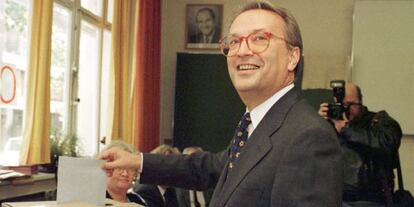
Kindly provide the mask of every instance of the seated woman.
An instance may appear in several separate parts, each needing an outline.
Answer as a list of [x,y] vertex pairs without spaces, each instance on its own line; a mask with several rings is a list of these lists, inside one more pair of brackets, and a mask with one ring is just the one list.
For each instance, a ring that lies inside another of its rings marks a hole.
[[[141,205],[146,205],[145,200],[139,195],[133,191],[129,193],[128,190],[133,184],[133,180],[134,181],[137,174],[136,170],[130,169],[124,169],[118,168],[113,170],[113,176],[107,178],[106,197],[107,198],[120,202],[132,202],[137,203]],[[123,142],[119,141],[113,141],[105,148],[108,149],[115,147],[119,148],[131,153],[139,153],[133,146]]]

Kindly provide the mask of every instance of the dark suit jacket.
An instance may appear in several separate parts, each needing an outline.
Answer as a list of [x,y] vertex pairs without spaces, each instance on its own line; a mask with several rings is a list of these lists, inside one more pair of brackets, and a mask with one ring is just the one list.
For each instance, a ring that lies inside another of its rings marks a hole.
[[[180,188],[178,188],[176,189],[178,202],[180,207],[189,207],[191,206],[189,192],[190,194],[189,190]],[[213,193],[213,189],[212,188],[202,191],[206,204],[206,206],[209,206],[209,202]]]
[[263,207],[269,206],[286,207],[330,207],[341,206],[342,184],[343,180],[340,148],[334,131],[327,121],[323,120],[307,102],[300,98],[298,92],[292,89],[279,100],[267,113],[251,135],[246,145],[231,172],[227,172],[229,149],[216,154],[206,152],[191,156],[182,157],[178,156],[164,156],[144,154],[143,170],[140,177],[140,182],[164,184],[187,188],[195,188],[201,190],[213,186],[217,183],[213,196],[210,202],[210,206],[217,207],[227,206],[232,207],[258,206]]
[[[136,184],[135,184],[133,188],[133,191],[138,194],[145,200],[146,204],[146,206],[151,207],[162,207],[166,206],[163,199],[163,196],[160,191],[156,185]],[[177,199],[175,194],[175,205],[173,205],[178,207],[178,203],[176,199]]]
[[[138,204],[143,205],[145,206],[146,204],[144,200],[140,195],[132,193],[127,193],[127,195],[129,202],[137,203]],[[109,193],[107,191],[106,193],[106,198],[111,199],[113,199]]]
[[164,202],[161,193],[157,187],[156,185],[151,185],[137,184],[133,187],[133,191],[141,196],[145,201],[147,205],[147,206],[154,207],[164,207]]

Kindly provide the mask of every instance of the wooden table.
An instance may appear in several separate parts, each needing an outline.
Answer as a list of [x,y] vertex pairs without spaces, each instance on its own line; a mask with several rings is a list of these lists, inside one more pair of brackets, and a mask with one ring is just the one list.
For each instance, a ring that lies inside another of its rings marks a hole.
[[2,181],[0,184],[0,200],[3,200],[17,197],[35,194],[37,193],[48,192],[56,190],[57,185],[56,183],[55,176],[54,174],[46,173],[39,173],[31,176],[33,181],[25,184],[13,184],[9,181]]
[[[9,202],[3,203],[1,207],[97,207],[97,206],[90,204],[82,202],[73,202],[61,204],[57,204],[56,201],[39,201],[35,202]],[[108,199],[106,199],[106,205],[104,206],[119,207],[141,207],[143,206],[135,203],[122,203],[118,202]]]

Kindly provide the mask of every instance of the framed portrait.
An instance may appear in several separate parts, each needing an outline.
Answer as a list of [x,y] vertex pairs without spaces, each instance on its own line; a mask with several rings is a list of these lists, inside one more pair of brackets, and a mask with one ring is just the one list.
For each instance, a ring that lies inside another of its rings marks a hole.
[[186,8],[186,35],[185,48],[190,49],[219,49],[219,41],[222,35],[222,23],[223,19],[222,8],[223,6],[220,4],[188,4]]

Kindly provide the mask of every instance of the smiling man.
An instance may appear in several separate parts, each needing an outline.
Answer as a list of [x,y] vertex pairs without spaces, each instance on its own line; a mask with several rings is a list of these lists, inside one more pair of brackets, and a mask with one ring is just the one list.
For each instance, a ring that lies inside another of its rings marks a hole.
[[298,65],[302,56],[302,40],[297,22],[287,10],[264,3],[255,2],[245,7],[232,22],[229,34],[220,41],[222,53],[227,57],[228,71],[233,84],[246,107],[246,111],[237,127],[229,147],[224,151],[214,154],[205,152],[191,156],[164,157],[145,154],[135,156],[119,150],[110,150],[103,153],[100,158],[108,160],[102,167],[109,170],[119,166],[137,168],[141,171],[140,182],[165,184],[186,188],[201,190],[214,186],[216,187],[209,206],[242,207],[246,206],[315,207],[328,207],[341,206],[342,174],[342,165],[339,144],[336,139],[334,130],[302,99],[294,85],[295,75],[299,69]]

